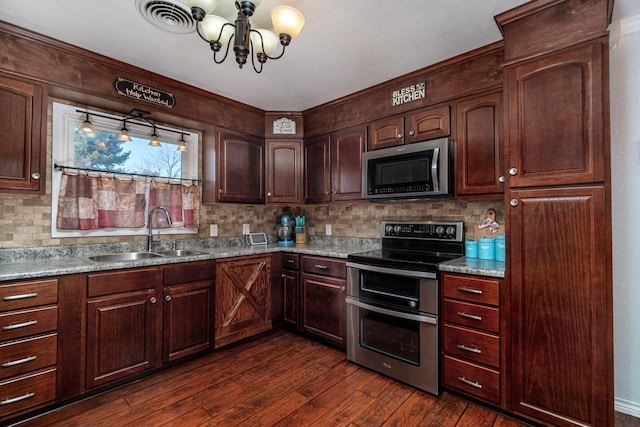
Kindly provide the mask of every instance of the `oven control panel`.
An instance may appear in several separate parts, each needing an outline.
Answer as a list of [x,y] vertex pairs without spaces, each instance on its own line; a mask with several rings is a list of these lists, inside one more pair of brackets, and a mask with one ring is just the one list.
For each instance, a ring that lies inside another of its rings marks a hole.
[[386,221],[382,223],[382,238],[423,239],[460,242],[463,242],[463,222],[426,222],[418,223]]

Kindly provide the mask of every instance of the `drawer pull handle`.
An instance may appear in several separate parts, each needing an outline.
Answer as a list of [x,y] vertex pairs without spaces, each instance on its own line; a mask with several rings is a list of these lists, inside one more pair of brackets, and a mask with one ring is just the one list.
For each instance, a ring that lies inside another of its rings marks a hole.
[[321,269],[326,269],[329,267],[325,265],[321,265],[317,264],[313,266],[316,268]]
[[33,361],[37,359],[37,356],[29,356],[24,358],[12,361],[6,362],[2,364],[2,368],[7,368],[22,364]]
[[464,292],[478,295],[482,295],[483,293],[483,291],[481,290],[463,287],[458,287],[458,289],[460,292]]
[[466,346],[462,344],[458,344],[457,347],[458,348],[465,351],[474,353],[479,354],[483,353],[482,352],[480,349]]
[[13,398],[5,399],[7,400],[0,401],[0,406],[16,403],[20,401],[25,400],[31,398],[35,396],[35,392],[31,392],[24,394],[24,395]]
[[293,263],[296,261],[292,259],[288,259],[287,262],[288,263]]
[[26,322],[15,324],[4,326],[2,327],[3,331],[7,331],[21,328],[35,325],[39,322],[35,320],[31,320]]
[[15,295],[7,296],[3,297],[3,301],[12,301],[26,299],[30,298],[34,298],[38,296],[38,293],[29,293],[27,294]]
[[466,312],[458,312],[457,314],[462,317],[478,321],[482,321],[482,317],[465,313]]
[[481,389],[482,389],[482,385],[477,382],[473,382],[463,377],[458,377],[458,380],[463,383],[476,388]]

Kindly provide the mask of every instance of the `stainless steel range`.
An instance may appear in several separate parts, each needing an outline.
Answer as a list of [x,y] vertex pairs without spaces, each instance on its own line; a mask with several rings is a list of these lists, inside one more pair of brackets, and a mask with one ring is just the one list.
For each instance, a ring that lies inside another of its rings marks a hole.
[[425,222],[415,223],[387,221],[382,223],[382,250],[349,255],[347,265],[347,359],[351,361],[433,394],[439,395],[439,284],[438,263],[462,256],[464,252],[464,222]]

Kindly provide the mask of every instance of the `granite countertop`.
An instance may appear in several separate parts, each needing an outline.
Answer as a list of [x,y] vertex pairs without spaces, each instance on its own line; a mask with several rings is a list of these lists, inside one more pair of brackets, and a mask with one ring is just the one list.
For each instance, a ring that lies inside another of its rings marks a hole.
[[[137,246],[104,246],[96,245],[49,248],[36,248],[24,250],[0,251],[0,282],[25,279],[141,267],[226,258],[280,252],[286,252],[346,259],[351,254],[380,248],[378,239],[319,239],[303,245],[281,246],[275,243],[264,245],[249,246],[237,240],[220,241],[213,247],[203,247],[203,243],[192,245],[189,249],[200,253],[196,255],[173,257],[160,257],[133,261],[97,262],[89,260],[88,256],[99,254],[138,251],[145,251]],[[505,262],[462,257],[439,264],[440,271],[504,278],[505,273]]]

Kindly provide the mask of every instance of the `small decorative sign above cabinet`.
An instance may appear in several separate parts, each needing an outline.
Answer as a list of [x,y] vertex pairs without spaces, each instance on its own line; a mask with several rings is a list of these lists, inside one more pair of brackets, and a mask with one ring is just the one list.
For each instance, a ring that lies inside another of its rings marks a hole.
[[392,106],[394,107],[406,103],[415,101],[426,97],[426,86],[425,82],[421,82],[414,85],[409,86],[396,90],[392,91]]
[[142,84],[130,81],[120,77],[118,77],[114,82],[114,86],[118,94],[145,101],[157,105],[169,108],[173,108],[175,101],[173,94],[156,89],[150,87]]
[[286,117],[283,117],[273,121],[273,134],[276,135],[281,134],[292,135],[296,135],[296,122]]

